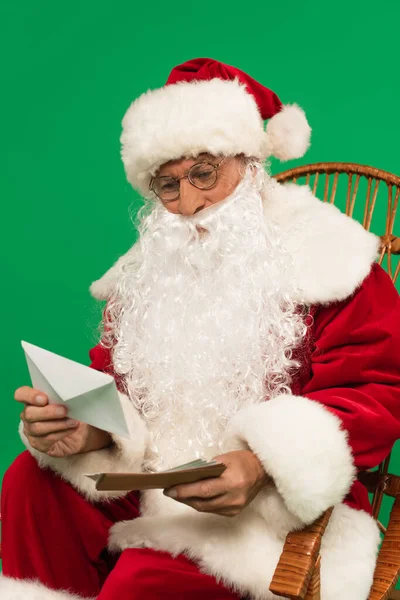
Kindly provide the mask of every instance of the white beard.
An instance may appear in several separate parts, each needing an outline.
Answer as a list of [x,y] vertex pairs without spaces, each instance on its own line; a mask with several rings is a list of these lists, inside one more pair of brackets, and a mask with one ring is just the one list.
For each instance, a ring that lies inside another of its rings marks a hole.
[[[282,392],[290,392],[290,371],[294,365],[290,351],[298,344],[305,332],[304,323],[291,299],[295,283],[289,279],[290,258],[282,246],[279,230],[266,221],[263,213],[262,192],[266,175],[260,168],[254,177],[249,170],[232,195],[222,202],[189,217],[169,213],[159,202],[141,222],[138,252],[125,266],[106,311],[110,327],[105,336],[113,347],[113,362],[116,373],[123,375],[127,393],[146,421],[152,437],[151,451],[145,466],[149,468],[168,468],[196,457],[209,459],[222,451],[221,442],[228,420],[241,408]],[[205,229],[207,233],[199,233],[197,226]]]

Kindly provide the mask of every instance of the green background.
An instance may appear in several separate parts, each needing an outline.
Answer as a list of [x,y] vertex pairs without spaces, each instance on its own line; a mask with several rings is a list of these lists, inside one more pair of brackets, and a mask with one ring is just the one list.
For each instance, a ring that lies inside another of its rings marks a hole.
[[[398,0],[326,3],[308,0],[287,0],[279,3],[257,2],[152,2],[88,0],[82,1],[22,0],[0,7],[1,91],[1,191],[2,321],[3,325],[1,350],[2,390],[0,476],[22,447],[16,432],[20,407],[13,399],[15,389],[30,382],[19,340],[25,340],[81,362],[88,363],[88,349],[96,344],[101,305],[90,298],[88,288],[132,243],[136,235],[129,217],[129,208],[137,209],[140,201],[125,180],[119,156],[120,120],[131,101],[149,88],[162,86],[172,66],[194,57],[207,56],[237,66],[277,92],[284,102],[298,102],[306,111],[313,130],[313,146],[304,159],[283,166],[273,162],[273,173],[296,164],[320,161],[354,161],[399,173],[399,139],[398,100],[400,96],[398,29],[400,6]],[[384,205],[377,206],[376,233],[382,233]],[[392,464],[400,472],[399,454]]]

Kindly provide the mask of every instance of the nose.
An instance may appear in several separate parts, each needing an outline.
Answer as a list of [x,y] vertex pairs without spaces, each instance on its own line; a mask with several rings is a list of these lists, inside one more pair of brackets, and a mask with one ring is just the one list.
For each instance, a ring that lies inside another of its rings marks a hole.
[[205,205],[205,200],[203,196],[203,192],[192,185],[190,183],[187,179],[181,179],[180,184],[179,211],[182,215],[189,216],[193,215],[203,209]]

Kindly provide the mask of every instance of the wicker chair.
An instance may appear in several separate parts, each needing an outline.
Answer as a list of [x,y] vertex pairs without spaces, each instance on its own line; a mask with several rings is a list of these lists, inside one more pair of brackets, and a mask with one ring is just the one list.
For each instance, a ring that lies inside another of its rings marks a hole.
[[[334,203],[340,176],[347,178],[345,211],[349,216],[354,217],[357,195],[361,178],[366,179],[366,199],[362,212],[363,216],[362,221],[364,227],[370,230],[378,195],[379,186],[387,185],[387,208],[385,232],[381,235],[382,247],[378,263],[383,264],[385,257],[388,272],[395,283],[400,271],[400,260],[394,265],[394,255],[400,255],[400,238],[393,235],[394,222],[400,193],[400,177],[374,168],[348,163],[320,163],[297,168],[276,175],[276,179],[281,182],[295,182],[305,177],[305,183],[313,187],[313,192],[318,194],[319,175],[325,174],[323,201]],[[320,600],[320,557],[319,553],[322,536],[329,521],[332,510],[331,508],[314,523],[302,531],[289,533],[269,589],[277,595],[294,600]],[[393,590],[398,578],[400,569],[400,477],[388,473],[390,455],[377,471],[360,473],[359,478],[373,494],[372,510],[374,518],[378,518],[384,494],[395,499],[387,529],[378,521],[379,525],[384,537],[374,577],[374,582],[368,600],[393,600],[400,598]]]
[[[378,169],[350,163],[318,163],[296,168],[283,172],[275,176],[279,182],[306,183],[318,196],[318,186],[323,187],[323,201],[334,203],[338,187],[344,184],[343,191],[348,190],[342,195],[343,206],[338,206],[348,215],[354,218],[354,213],[359,212],[361,221],[364,227],[369,231],[374,219],[374,209],[377,203],[378,191],[387,193],[387,205],[385,225],[377,223],[373,229],[381,234],[382,243],[379,261],[387,270],[395,283],[400,271],[400,259],[395,255],[400,255],[400,237],[396,237],[393,232],[400,191],[400,177]],[[269,589],[277,595],[294,600],[320,600],[320,553],[321,540],[333,509],[329,510],[310,526],[299,532],[289,532]],[[395,499],[387,529],[378,521],[381,532],[384,536],[374,576],[374,580],[368,600],[391,600],[400,599],[400,592],[394,591],[400,570],[400,476],[388,474],[390,455],[379,467],[377,471],[359,473],[359,478],[373,495],[372,508],[374,518],[378,520],[384,494]],[[359,211],[356,203],[357,193],[361,188],[365,189],[366,197]]]

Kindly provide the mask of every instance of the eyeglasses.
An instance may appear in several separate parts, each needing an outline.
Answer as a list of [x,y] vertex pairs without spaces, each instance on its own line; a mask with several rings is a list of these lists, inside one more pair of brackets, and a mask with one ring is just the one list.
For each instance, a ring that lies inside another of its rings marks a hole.
[[149,189],[155,193],[159,198],[165,202],[170,202],[176,200],[180,194],[180,180],[187,178],[194,187],[204,190],[210,189],[216,184],[218,176],[217,171],[219,167],[226,159],[226,157],[216,164],[205,162],[197,163],[190,168],[187,174],[181,177],[177,178],[170,176],[161,176],[153,178],[150,183]]

